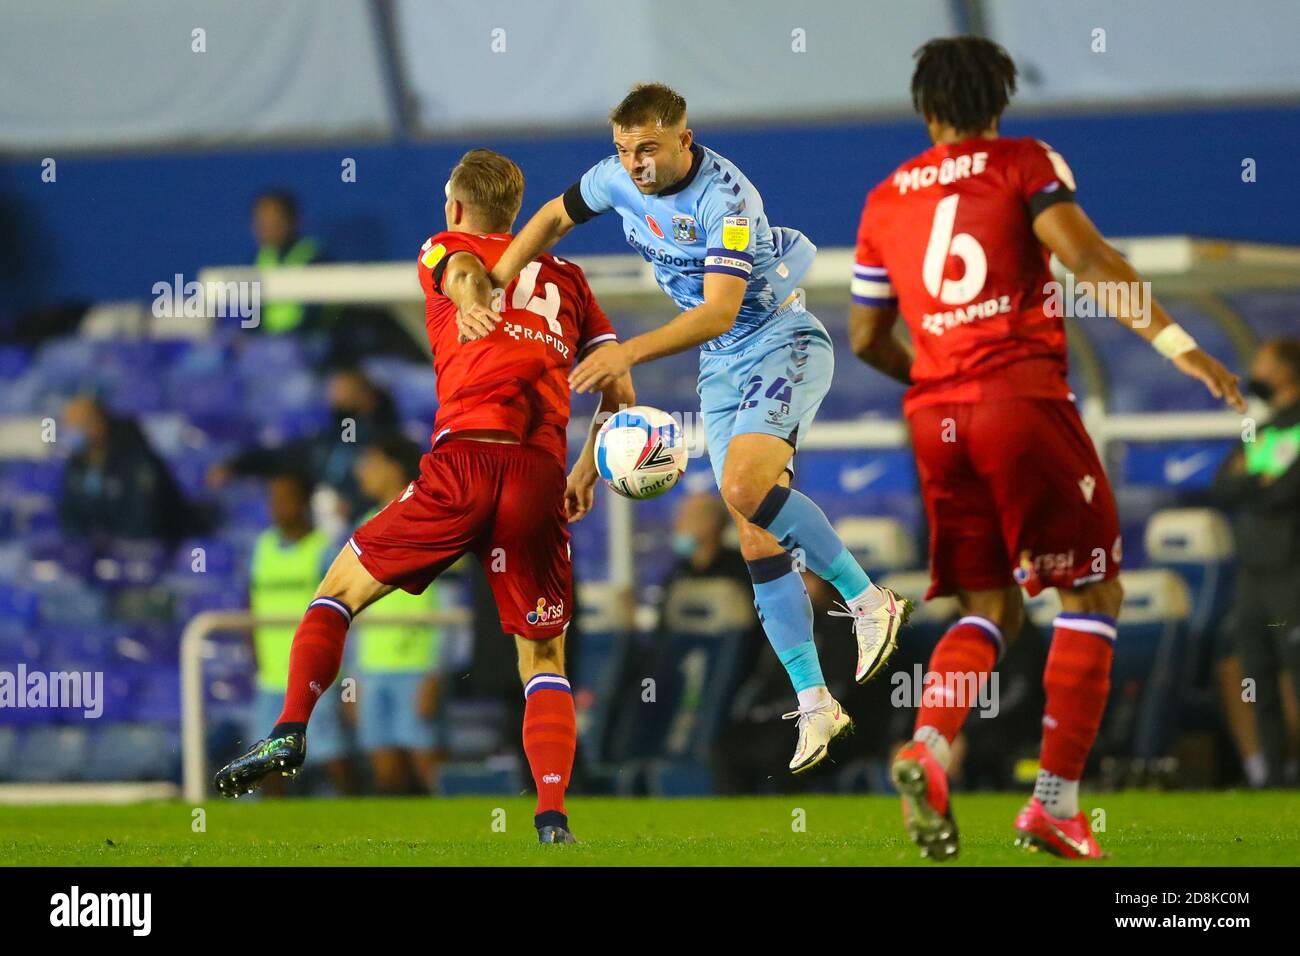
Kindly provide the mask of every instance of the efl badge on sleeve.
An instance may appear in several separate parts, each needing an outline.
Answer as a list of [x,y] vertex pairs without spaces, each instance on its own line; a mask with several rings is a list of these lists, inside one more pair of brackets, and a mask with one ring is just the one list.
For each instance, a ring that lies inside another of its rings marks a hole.
[[743,251],[747,249],[750,241],[750,217],[725,217],[723,221],[723,231],[722,236],[724,249],[737,251]]
[[443,244],[439,243],[427,251],[423,256],[421,262],[428,268],[433,269],[441,260],[445,255],[447,250]]

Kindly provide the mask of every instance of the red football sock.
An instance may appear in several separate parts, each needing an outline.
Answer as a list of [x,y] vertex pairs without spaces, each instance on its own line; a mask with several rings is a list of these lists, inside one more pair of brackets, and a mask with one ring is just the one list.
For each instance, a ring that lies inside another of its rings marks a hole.
[[[943,636],[931,654],[926,673],[926,680],[932,680],[931,675],[954,674],[958,675],[977,674],[977,690],[982,686],[995,665],[1002,645],[1002,634],[995,624],[985,618],[966,616],[958,620]],[[922,692],[922,704],[916,716],[915,729],[930,726],[936,728],[950,744],[961,729],[973,701],[968,699],[939,703],[933,701],[934,694]]]
[[523,744],[538,793],[536,825],[567,825],[564,797],[571,773],[576,749],[576,715],[573,697],[568,680],[561,675],[545,673],[533,676],[525,686],[526,706],[523,725]]
[[277,724],[294,723],[307,723],[317,700],[333,683],[340,669],[345,642],[352,615],[346,605],[334,598],[322,597],[311,602],[295,633],[290,653],[288,682],[283,709]]
[[1041,769],[1071,781],[1081,780],[1086,761],[1099,729],[1108,697],[1116,627],[1114,619],[1104,615],[1062,613],[1055,619],[1053,638],[1044,673],[1044,687],[1046,694],[1040,761]]

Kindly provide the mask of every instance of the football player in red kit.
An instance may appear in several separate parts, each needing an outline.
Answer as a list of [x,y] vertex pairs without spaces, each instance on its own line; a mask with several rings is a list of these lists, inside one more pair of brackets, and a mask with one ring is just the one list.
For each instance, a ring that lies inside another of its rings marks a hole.
[[[580,519],[590,509],[597,476],[592,451],[601,414],[593,420],[587,444],[565,481],[566,429],[569,417],[569,371],[582,356],[617,339],[579,267],[546,253],[529,263],[495,303],[488,273],[511,241],[510,231],[521,205],[524,182],[519,168],[505,156],[478,148],[463,156],[446,185],[446,229],[427,240],[419,253],[419,277],[426,296],[426,323],[436,371],[439,404],[430,451],[422,458],[420,475],[398,498],[356,531],[333,563],[295,634],[284,710],[268,736],[216,774],[218,790],[232,797],[251,790],[272,771],[294,775],[305,759],[307,723],[316,700],[335,681],[352,617],[398,587],[416,594],[467,552],[477,556],[487,571],[504,631],[514,635],[526,701],[522,738],[539,795],[535,823],[542,843],[573,842],[563,802],[576,747],[575,709],[564,667],[563,638],[574,607],[567,523]],[[601,413],[636,403],[630,377],[625,374],[602,391]]]
[[[1048,263],[1052,252],[1076,277],[1076,288],[1133,290],[1133,295],[1107,295],[1108,310],[1184,372],[1239,411],[1245,408],[1234,376],[1210,356],[1147,295],[1139,277],[1120,254],[1106,243],[1075,200],[1075,181],[1063,158],[1039,140],[999,138],[998,120],[1015,89],[1016,67],[1002,48],[982,38],[934,39],[919,50],[911,87],[934,146],[904,164],[868,194],[857,239],[849,328],[853,349],[866,362],[910,387],[903,399],[929,522],[932,584],[928,596],[956,595],[963,615],[935,647],[926,679],[951,687],[983,681],[1023,622],[1021,589],[1057,588],[1061,602],[1044,676],[1046,698],[1039,774],[1032,799],[1016,819],[1017,844],[1073,858],[1102,855],[1078,804],[1078,783],[1104,713],[1122,592],[1117,578],[1122,551],[1115,501],[1104,470],[1074,406],[1067,380],[1066,337]],[[927,858],[950,859],[959,849],[946,778],[949,748],[968,714],[970,695],[924,695],[913,737],[892,765],[909,833]],[[892,333],[900,313],[910,333],[911,349]]]

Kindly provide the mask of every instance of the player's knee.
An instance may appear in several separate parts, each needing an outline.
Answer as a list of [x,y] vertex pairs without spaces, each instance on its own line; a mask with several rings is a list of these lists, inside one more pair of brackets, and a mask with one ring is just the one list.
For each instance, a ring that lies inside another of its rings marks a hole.
[[518,667],[521,680],[525,684],[533,677],[540,673],[564,674],[563,634],[551,638],[534,640],[516,636],[516,641],[518,656]]
[[997,623],[1002,634],[1004,647],[1008,647],[1017,640],[1024,623],[1024,615],[1023,604],[1018,600],[1013,602],[1007,602],[1003,607]]
[[1086,585],[1084,588],[1074,589],[1063,596],[1063,604],[1067,610],[1077,613],[1098,614],[1114,618],[1118,617],[1123,602],[1124,592],[1118,577]]
[[770,489],[761,485],[750,476],[741,473],[725,475],[720,490],[725,502],[748,519],[757,511]]
[[379,598],[393,590],[391,586],[380,583],[366,570],[349,546],[345,546],[332,563],[316,593],[316,597],[331,597],[343,603],[355,614]]
[[1098,598],[1099,608],[1097,612],[1117,619],[1122,606],[1124,594],[1123,587],[1118,577],[1098,583]]

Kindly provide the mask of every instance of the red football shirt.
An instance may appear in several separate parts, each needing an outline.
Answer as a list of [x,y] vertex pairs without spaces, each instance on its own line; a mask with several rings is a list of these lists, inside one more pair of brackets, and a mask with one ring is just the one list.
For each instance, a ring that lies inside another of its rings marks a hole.
[[430,237],[421,248],[418,270],[426,298],[426,325],[434,361],[439,406],[433,436],[433,445],[456,431],[487,429],[510,432],[524,444],[541,446],[566,465],[565,433],[570,413],[569,370],[586,351],[599,343],[616,340],[614,329],[592,293],[580,267],[545,253],[525,267],[504,293],[503,320],[487,337],[463,344],[458,341],[455,304],[441,292],[442,271],[451,255],[463,251],[473,254],[490,270],[513,238],[508,234],[478,235],[446,231]]
[[870,305],[897,304],[915,348],[911,387],[904,400],[904,411],[945,402],[970,402],[1002,396],[1068,398],[1066,336],[1061,318],[1045,314],[1050,254],[1032,232],[1032,218],[1054,202],[1073,200],[1075,184],[1067,164],[1048,145],[1029,139],[975,139],[935,146],[905,163],[867,195],[857,239],[853,285],[853,301]]

